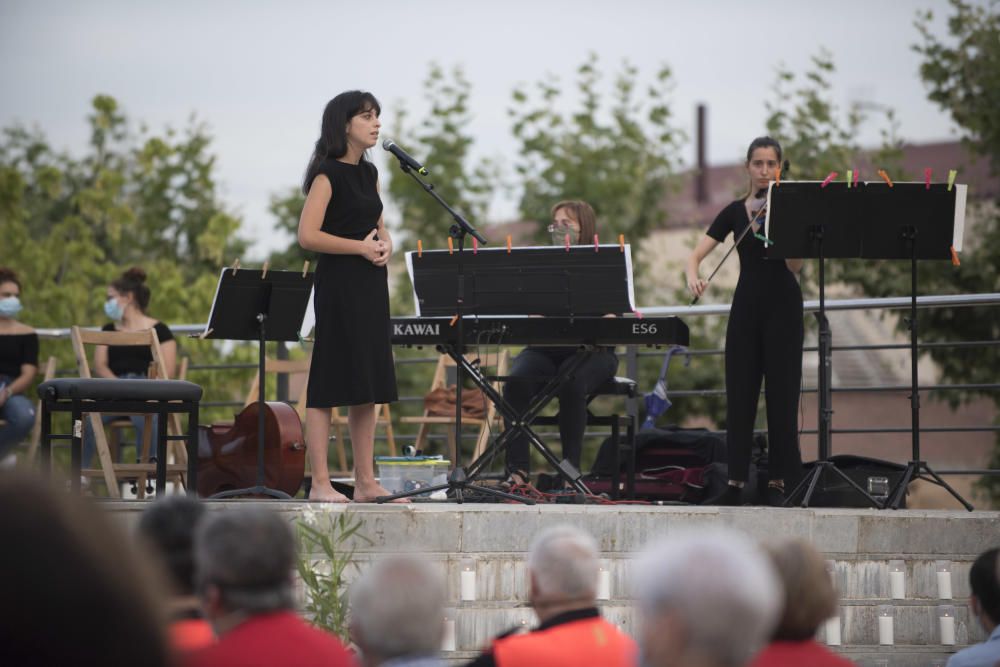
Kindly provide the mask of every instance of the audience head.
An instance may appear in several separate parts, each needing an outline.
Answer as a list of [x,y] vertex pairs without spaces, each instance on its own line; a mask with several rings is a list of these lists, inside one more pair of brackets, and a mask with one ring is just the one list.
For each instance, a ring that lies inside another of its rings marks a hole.
[[185,495],[173,495],[154,501],[143,513],[138,524],[138,533],[141,540],[162,562],[175,595],[188,596],[195,594],[194,534],[197,524],[201,521],[205,513],[205,506],[198,499]]
[[[563,243],[565,234],[569,232],[571,243],[578,244],[591,243],[596,232],[596,215],[591,205],[584,201],[578,200],[567,200],[556,203],[551,209],[552,225],[550,229],[553,235],[553,241],[558,244]],[[571,231],[558,231],[556,230],[573,230]]]
[[21,290],[21,285],[16,272],[11,269],[4,267],[0,267],[0,317],[15,318],[21,310],[20,294]]
[[294,607],[292,570],[295,564],[296,549],[291,529],[275,511],[261,508],[239,508],[231,511],[217,512],[205,517],[195,529],[195,550],[196,582],[206,615],[220,634],[226,630],[226,618],[233,616],[250,616]]
[[73,496],[34,477],[5,473],[0,476],[0,506],[7,509],[0,514],[0,534],[9,537],[6,546],[0,553],[0,570],[6,574],[1,597],[0,652],[8,665],[102,665],[106,667],[134,667],[140,646],[142,665],[168,665],[165,622],[158,607],[155,572],[148,572],[127,541],[91,501]]
[[351,635],[363,652],[365,664],[371,667],[393,659],[409,656],[434,655],[440,650],[444,628],[445,585],[443,578],[437,570],[423,559],[412,555],[394,555],[378,561],[365,571],[351,589]]
[[528,570],[530,578],[530,602],[541,620],[569,609],[591,607],[595,601],[599,567],[597,546],[593,537],[579,528],[569,525],[559,525],[545,530],[536,536],[530,547],[528,557]]
[[784,592],[783,607],[777,626],[772,635],[772,640],[799,641],[813,638],[821,624],[836,613],[837,594],[822,555],[811,545],[801,540],[788,540],[767,547],[767,552],[782,583]]
[[131,305],[140,313],[145,313],[150,301],[151,295],[150,289],[146,283],[147,279],[146,271],[139,267],[133,267],[124,272],[120,277],[111,282],[107,291],[107,300],[105,306],[105,312],[112,320],[119,320]]
[[971,602],[972,611],[978,618],[983,627],[989,632],[1000,624],[1000,549],[993,548],[979,555],[970,569],[969,578],[972,597]]
[[730,530],[713,529],[672,536],[647,548],[637,564],[635,583],[640,620],[639,641],[645,664],[651,667],[697,664],[732,667],[746,664],[752,656],[767,640],[778,616],[780,601],[780,582],[763,551],[744,534]]

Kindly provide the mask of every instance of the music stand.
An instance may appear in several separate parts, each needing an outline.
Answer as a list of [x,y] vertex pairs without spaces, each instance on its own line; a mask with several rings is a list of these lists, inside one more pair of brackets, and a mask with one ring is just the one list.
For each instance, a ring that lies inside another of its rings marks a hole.
[[[917,477],[942,486],[970,511],[972,507],[920,458],[917,327],[916,313],[917,259],[951,259],[951,247],[961,250],[966,192],[965,185],[957,185],[950,191],[945,184],[897,183],[891,186],[884,182],[860,183],[850,188],[844,183],[793,182],[769,186],[765,235],[775,243],[768,250],[768,258],[816,257],[820,260],[819,361],[819,462],[786,499],[786,506],[802,491],[802,507],[807,507],[819,479],[827,472],[838,475],[876,507],[897,509],[904,498],[908,483]],[[882,505],[828,460],[831,452],[832,401],[831,372],[832,338],[825,312],[825,288],[824,261],[826,257],[875,259],[909,259],[911,263],[911,298],[910,315],[912,458],[886,503]]]
[[[454,316],[454,305],[459,274],[463,275],[466,289],[464,304],[466,317],[525,314],[566,317],[582,317],[634,311],[630,245],[592,246],[478,249],[471,257],[466,253],[463,267],[459,265],[460,258],[447,251],[408,252],[406,256],[418,317]],[[461,480],[474,481],[496,454],[504,450],[515,435],[522,433],[564,480],[580,493],[590,494],[578,470],[566,460],[559,460],[531,428],[532,422],[585,360],[594,345],[580,345],[576,355],[536,393],[523,413],[515,410],[489,382],[497,378],[483,376],[479,369],[462,355],[462,334],[456,328],[455,334],[438,346],[439,351],[452,357],[458,367],[469,376],[511,426],[503,431],[485,451],[460,474]],[[503,344],[503,326],[488,334],[489,344]],[[420,489],[421,493],[436,489]]]
[[197,336],[201,339],[259,341],[258,372],[258,399],[262,408],[258,411],[258,448],[256,484],[252,487],[226,491],[215,494],[210,498],[219,499],[250,495],[267,496],[280,499],[291,499],[289,495],[279,490],[268,488],[265,483],[265,409],[265,363],[266,341],[299,341],[300,328],[313,286],[313,275],[299,271],[274,271],[228,268],[222,269],[205,332]]

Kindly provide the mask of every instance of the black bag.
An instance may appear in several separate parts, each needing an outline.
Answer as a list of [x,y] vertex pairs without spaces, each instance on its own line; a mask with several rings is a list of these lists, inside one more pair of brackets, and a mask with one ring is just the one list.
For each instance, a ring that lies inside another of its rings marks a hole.
[[[835,455],[828,459],[833,463],[852,480],[876,499],[882,501],[886,499],[886,494],[875,495],[876,487],[882,486],[888,493],[893,490],[905,471],[904,465],[878,459],[852,455]],[[810,506],[821,507],[871,507],[870,503],[847,482],[835,474],[827,473],[821,477],[811,498]],[[809,462],[802,467],[807,474],[815,466],[815,462]],[[873,487],[869,488],[869,478],[884,478],[884,483],[879,479],[873,479]],[[905,496],[900,508],[906,508]],[[792,487],[786,487],[790,493]]]

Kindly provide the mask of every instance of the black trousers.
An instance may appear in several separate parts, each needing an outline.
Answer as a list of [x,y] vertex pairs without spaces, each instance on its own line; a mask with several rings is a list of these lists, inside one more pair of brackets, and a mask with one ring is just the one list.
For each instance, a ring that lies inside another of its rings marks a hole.
[[[577,369],[572,378],[564,384],[557,396],[559,401],[559,426],[563,457],[579,469],[581,461],[583,438],[585,433],[588,395],[614,375],[618,365],[618,360],[612,349],[593,350]],[[520,412],[526,409],[534,396],[547,382],[543,379],[530,379],[552,377],[577,353],[577,348],[539,348],[527,347],[515,358],[503,394],[512,407]],[[530,442],[522,433],[510,440],[506,454],[506,466],[508,471],[529,471]]]
[[734,297],[726,334],[725,367],[727,403],[727,443],[730,480],[746,482],[748,478],[753,434],[762,379],[764,380],[769,452],[769,474],[772,479],[788,479],[801,464],[797,430],[797,413],[801,384],[802,350],[804,332],[802,298],[797,283],[793,287],[784,288],[765,293],[742,293],[739,286]]

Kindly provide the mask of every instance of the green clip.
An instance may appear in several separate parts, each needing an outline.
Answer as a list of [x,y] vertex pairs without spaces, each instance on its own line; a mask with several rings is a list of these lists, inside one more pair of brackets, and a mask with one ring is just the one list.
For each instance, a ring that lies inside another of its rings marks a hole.
[[754,232],[754,237],[762,241],[765,246],[772,246],[774,245],[773,241],[772,241],[765,236],[759,233]]
[[853,170],[847,170],[846,175],[847,173],[846,181],[848,190],[850,188],[851,188],[853,172]]
[[949,170],[948,175],[948,182],[947,191],[951,191],[955,181],[957,174],[957,170]]

